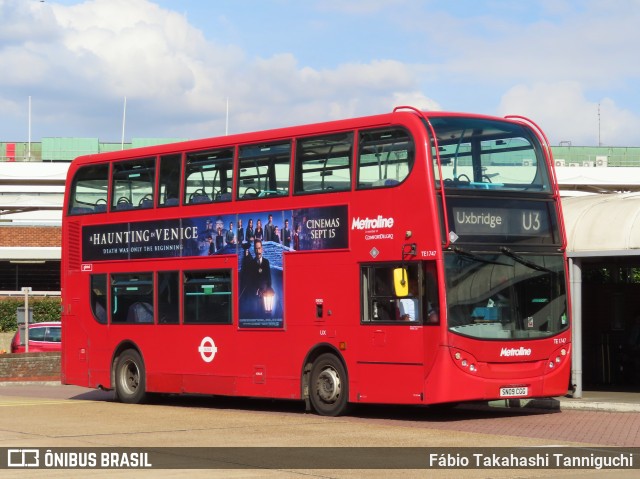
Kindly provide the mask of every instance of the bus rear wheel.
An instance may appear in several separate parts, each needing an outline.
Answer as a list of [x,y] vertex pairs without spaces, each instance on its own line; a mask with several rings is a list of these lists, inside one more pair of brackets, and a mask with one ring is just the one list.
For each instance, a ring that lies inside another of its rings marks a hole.
[[310,383],[309,387],[310,391],[310,400],[314,410],[320,415],[329,416],[337,416],[345,413],[348,405],[348,384],[346,371],[341,361],[334,355],[329,352],[318,357],[314,362],[311,371]]
[[115,389],[117,398],[124,403],[136,404],[144,401],[146,397],[146,375],[143,361],[139,353],[131,348],[123,352],[117,359],[115,371]]

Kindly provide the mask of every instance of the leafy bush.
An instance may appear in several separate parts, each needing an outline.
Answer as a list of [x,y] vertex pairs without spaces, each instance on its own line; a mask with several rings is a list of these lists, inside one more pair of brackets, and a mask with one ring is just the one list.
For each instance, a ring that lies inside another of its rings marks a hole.
[[[60,321],[61,317],[61,302],[60,298],[30,298],[29,303],[29,308],[32,312],[33,322],[56,321]],[[24,298],[0,298],[0,332],[16,331],[17,327],[17,307],[24,307]]]

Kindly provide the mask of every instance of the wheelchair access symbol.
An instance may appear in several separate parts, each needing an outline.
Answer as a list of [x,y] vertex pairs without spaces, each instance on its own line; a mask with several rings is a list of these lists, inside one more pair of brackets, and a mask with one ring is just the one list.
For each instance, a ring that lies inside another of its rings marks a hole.
[[208,337],[204,337],[202,340],[200,345],[198,349],[203,360],[208,363],[213,360],[218,350],[212,338]]

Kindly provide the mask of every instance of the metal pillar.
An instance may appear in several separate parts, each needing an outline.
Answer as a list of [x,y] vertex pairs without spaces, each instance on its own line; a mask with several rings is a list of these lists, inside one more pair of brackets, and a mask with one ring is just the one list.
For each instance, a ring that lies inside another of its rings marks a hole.
[[569,270],[571,290],[572,322],[572,366],[571,383],[574,389],[573,398],[581,398],[583,390],[582,347],[582,267],[580,258],[569,258]]

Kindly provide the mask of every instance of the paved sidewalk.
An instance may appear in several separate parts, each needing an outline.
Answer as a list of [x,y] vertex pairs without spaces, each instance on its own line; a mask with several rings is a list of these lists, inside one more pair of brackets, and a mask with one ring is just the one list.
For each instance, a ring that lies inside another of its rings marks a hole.
[[[640,412],[640,392],[622,392],[600,391],[583,391],[582,398],[563,397],[529,400],[522,400],[520,406],[525,407],[547,409],[572,410],[596,410],[612,412]],[[489,404],[499,407],[506,401],[495,401]],[[508,407],[508,403],[501,406]]]
[[599,391],[584,391],[581,398],[570,398],[564,397],[559,399],[561,409],[603,410],[621,412],[640,412],[640,392],[621,392]]
[[[487,403],[492,407],[518,407],[559,410],[595,410],[613,412],[640,412],[640,392],[583,391],[582,398],[561,397],[527,400],[498,400]],[[60,381],[0,381],[0,393],[3,386],[60,386]],[[473,407],[481,403],[469,403],[468,406]]]

